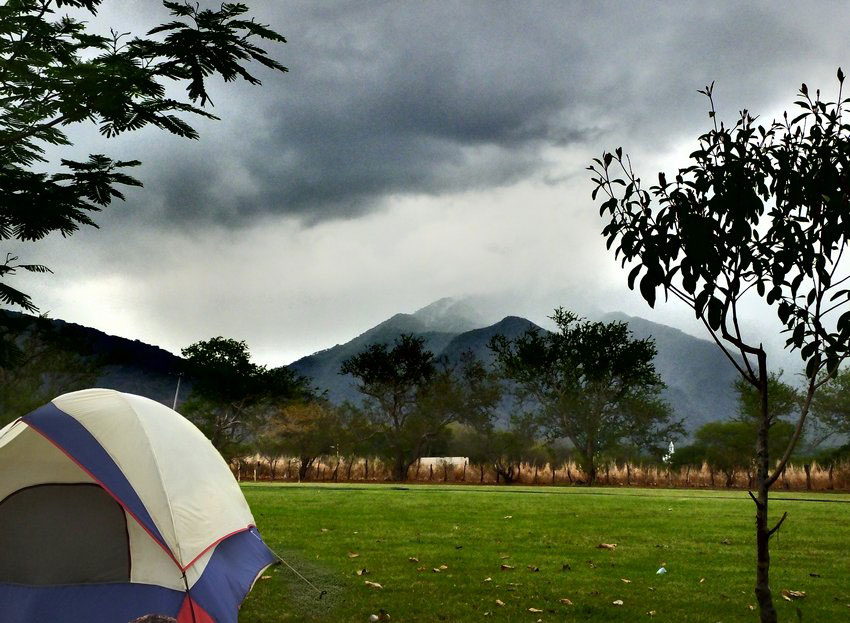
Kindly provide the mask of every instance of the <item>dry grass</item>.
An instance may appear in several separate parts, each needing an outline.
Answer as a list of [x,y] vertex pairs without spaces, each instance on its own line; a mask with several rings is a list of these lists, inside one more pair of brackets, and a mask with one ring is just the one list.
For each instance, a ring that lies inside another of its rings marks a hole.
[[[671,470],[663,466],[603,463],[598,466],[597,485],[617,486],[696,488],[727,488],[727,475],[704,464],[700,469],[686,468]],[[319,482],[385,482],[391,480],[391,466],[377,459],[355,459],[350,463],[344,459],[330,458],[314,463],[304,481]],[[832,470],[814,463],[810,464],[808,485],[804,464],[790,464],[775,486],[776,489],[826,491],[831,490],[850,491],[850,461],[835,465]],[[504,484],[492,466],[441,464],[430,466],[413,464],[408,475],[408,481],[423,483]],[[539,465],[522,463],[512,484],[545,485],[583,484],[587,478],[575,462],[569,461],[552,469],[551,464]],[[287,458],[276,460],[273,470],[270,462],[259,457],[254,457],[233,465],[234,474],[242,481],[298,482],[298,460]],[[734,474],[728,488],[748,489],[751,485],[752,472],[740,471]]]

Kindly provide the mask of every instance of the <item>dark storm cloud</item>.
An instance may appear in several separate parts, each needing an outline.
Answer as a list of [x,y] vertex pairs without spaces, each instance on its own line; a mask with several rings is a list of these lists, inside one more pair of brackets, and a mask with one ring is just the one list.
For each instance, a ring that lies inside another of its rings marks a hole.
[[254,2],[252,10],[288,37],[289,44],[275,48],[272,54],[291,69],[288,75],[263,74],[262,88],[217,89],[214,98],[223,122],[203,125],[201,144],[152,146],[143,172],[147,189],[136,198],[159,219],[196,226],[205,221],[237,223],[268,214],[292,215],[309,222],[332,218],[349,218],[381,207],[387,196],[412,193],[439,194],[510,184],[530,176],[556,180],[544,150],[548,147],[590,146],[595,151],[627,139],[648,149],[663,149],[679,135],[691,136],[705,119],[704,104],[694,92],[712,79],[718,81],[719,102],[734,110],[789,102],[800,79],[811,79],[813,55],[831,72],[846,56],[847,8],[839,3],[818,5],[834,14],[825,26],[809,9],[773,3],[631,3],[439,2],[369,3]]

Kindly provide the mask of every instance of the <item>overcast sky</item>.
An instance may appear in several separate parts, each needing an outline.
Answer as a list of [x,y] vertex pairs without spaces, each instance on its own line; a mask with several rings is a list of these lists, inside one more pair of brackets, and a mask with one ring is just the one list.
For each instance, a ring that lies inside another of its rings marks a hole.
[[[473,296],[492,320],[513,313],[543,323],[557,304],[588,314],[619,310],[701,334],[685,308],[673,301],[652,310],[626,287],[626,274],[606,251],[586,165],[604,150],[622,145],[646,180],[684,164],[696,136],[708,127],[707,100],[695,92],[713,80],[720,117],[733,121],[743,107],[768,120],[790,106],[801,82],[832,91],[837,67],[850,68],[850,5],[845,2],[422,2],[337,2],[248,0],[253,14],[286,36],[288,44],[266,46],[271,55],[289,68],[287,75],[258,70],[263,87],[234,84],[212,86],[217,122],[195,122],[202,139],[192,143],[149,130],[108,142],[89,128],[73,128],[77,155],[94,152],[144,161],[137,173],[146,186],[98,217],[101,228],[20,248],[23,260],[48,262],[56,274],[16,279],[50,315],[173,350],[216,335],[245,339],[259,362],[277,365],[347,340],[397,312],[411,312],[439,298]],[[107,0],[93,27],[138,31],[168,17],[155,0]],[[755,308],[749,318],[770,341],[771,326]]]

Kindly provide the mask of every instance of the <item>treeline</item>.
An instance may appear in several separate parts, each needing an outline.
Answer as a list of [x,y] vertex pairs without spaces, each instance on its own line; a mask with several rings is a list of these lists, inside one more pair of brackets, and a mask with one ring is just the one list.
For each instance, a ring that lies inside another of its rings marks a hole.
[[[238,472],[257,470],[259,478],[294,480],[434,480],[436,469],[445,481],[478,482],[542,483],[546,471],[550,482],[690,485],[691,474],[701,474],[695,482],[709,486],[751,486],[759,397],[751,387],[741,382],[729,389],[737,394],[740,414],[736,420],[709,423],[696,431],[690,444],[680,444],[685,429],[659,395],[664,386],[652,363],[656,351],[652,339],[635,340],[624,323],[589,322],[559,308],[552,317],[558,329],[552,333],[531,329],[514,339],[497,336],[489,344],[493,365],[486,365],[469,352],[453,362],[438,359],[425,348],[423,338],[401,334],[393,344],[373,344],[343,363],[339,373],[352,376],[363,401],[333,405],[304,379],[283,368],[270,370],[251,363],[246,343],[219,337],[192,345],[184,351],[194,390],[180,411],[196,423]],[[802,469],[828,474],[824,488],[833,487],[847,456],[846,448],[818,450],[831,435],[850,432],[849,375],[843,371],[822,388],[814,408],[816,417],[794,462]],[[774,457],[794,432],[788,419],[797,414],[801,398],[795,389],[776,375],[770,377],[771,446]],[[421,457],[464,457],[464,465],[430,465],[425,479]],[[508,422],[498,422],[498,414],[508,409],[513,415]]]

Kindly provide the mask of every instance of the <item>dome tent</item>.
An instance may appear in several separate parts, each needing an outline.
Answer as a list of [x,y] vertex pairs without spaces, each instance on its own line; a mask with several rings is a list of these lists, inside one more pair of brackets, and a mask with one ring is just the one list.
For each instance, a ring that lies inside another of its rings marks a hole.
[[238,608],[258,576],[277,559],[260,537],[244,497],[222,456],[193,424],[164,405],[139,396],[100,388],[65,394],[0,430],[0,623],[29,623],[35,621],[62,621],[66,623],[123,623],[153,612],[177,618],[179,623],[236,623]]

